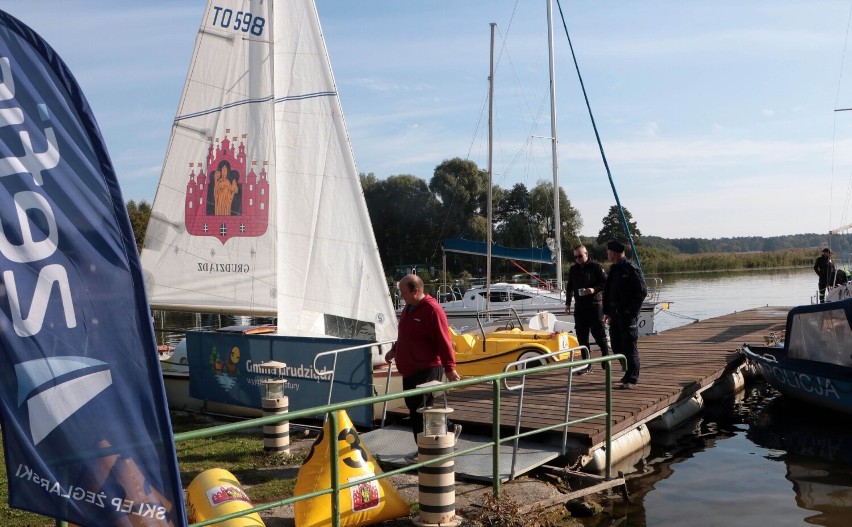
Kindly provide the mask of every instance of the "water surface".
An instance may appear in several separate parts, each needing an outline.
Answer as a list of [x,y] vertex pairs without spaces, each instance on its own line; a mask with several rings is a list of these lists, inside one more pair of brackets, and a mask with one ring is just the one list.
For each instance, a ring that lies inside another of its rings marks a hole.
[[[625,527],[666,526],[710,527],[803,526],[847,527],[852,525],[852,436],[849,417],[820,411],[783,398],[760,382],[752,382],[746,391],[724,402],[710,405],[703,414],[680,430],[661,437],[652,435],[652,446],[647,457],[627,468],[631,505],[617,499],[605,502],[605,513],[584,523],[594,526],[617,524]],[[665,275],[661,299],[673,301],[670,313],[661,313],[656,321],[658,329],[667,329],[691,322],[690,318],[703,319],[761,306],[791,306],[810,303],[816,291],[816,276],[811,269]]]

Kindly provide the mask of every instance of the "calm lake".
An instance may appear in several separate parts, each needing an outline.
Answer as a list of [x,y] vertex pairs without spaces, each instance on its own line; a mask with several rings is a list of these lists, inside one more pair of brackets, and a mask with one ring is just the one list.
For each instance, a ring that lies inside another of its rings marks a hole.
[[[786,400],[760,384],[751,383],[747,390],[726,402],[710,406],[700,417],[669,437],[656,440],[646,458],[627,469],[631,505],[617,499],[605,504],[605,514],[586,525],[725,527],[782,526],[815,525],[841,527],[852,525],[852,433],[848,424],[848,416],[819,412]],[[809,303],[816,290],[816,276],[811,268],[792,270],[664,275],[662,299],[673,301],[670,313],[660,313],[656,328],[663,330],[692,322],[687,317],[703,319],[765,305],[790,306]]]

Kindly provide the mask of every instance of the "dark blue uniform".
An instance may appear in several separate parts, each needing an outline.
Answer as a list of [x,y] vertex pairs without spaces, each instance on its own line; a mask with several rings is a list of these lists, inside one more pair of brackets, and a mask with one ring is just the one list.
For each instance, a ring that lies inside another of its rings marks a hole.
[[603,312],[610,317],[610,339],[613,352],[624,355],[627,359],[627,371],[620,382],[635,385],[638,381],[640,365],[637,343],[638,337],[638,316],[643,302],[647,295],[647,287],[640,271],[623,256],[619,261],[611,266],[603,297]]
[[[575,304],[574,312],[575,330],[579,345],[589,348],[589,337],[590,331],[601,351],[602,356],[609,355],[609,347],[602,318],[602,293],[606,285],[607,276],[600,264],[588,260],[584,264],[576,263],[569,268],[566,287],[567,295],[566,307],[570,307],[573,296]],[[596,293],[580,295],[580,290],[593,288]]]
[[814,264],[814,270],[818,276],[818,290],[820,303],[824,303],[825,294],[828,287],[834,285],[836,273],[834,264],[830,258],[831,253],[827,250],[824,250],[821,256],[817,258]]

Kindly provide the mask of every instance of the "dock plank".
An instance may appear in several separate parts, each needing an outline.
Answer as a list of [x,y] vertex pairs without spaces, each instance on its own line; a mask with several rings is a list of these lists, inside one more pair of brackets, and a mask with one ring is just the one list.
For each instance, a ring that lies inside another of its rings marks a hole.
[[[615,436],[651,419],[678,402],[707,388],[743,359],[734,351],[745,343],[762,343],[769,333],[784,330],[789,307],[761,307],[696,322],[657,334],[639,337],[641,368],[639,384],[632,390],[613,389],[613,432]],[[521,430],[530,430],[561,423],[565,402],[566,378],[564,373],[542,375],[528,381],[523,404]],[[453,410],[452,420],[465,425],[465,430],[486,429],[492,424],[492,389],[490,385],[472,387],[450,393],[447,402]],[[573,376],[569,418],[575,419],[603,412],[605,408],[605,372],[598,366],[591,374]],[[570,426],[568,432],[572,442],[592,451],[604,443],[606,429],[603,417]],[[505,436],[515,428],[517,397],[510,392],[502,391],[500,421],[502,426],[501,433]],[[624,373],[617,364],[612,374],[613,382],[618,381]],[[391,413],[406,415],[408,410],[396,408]]]

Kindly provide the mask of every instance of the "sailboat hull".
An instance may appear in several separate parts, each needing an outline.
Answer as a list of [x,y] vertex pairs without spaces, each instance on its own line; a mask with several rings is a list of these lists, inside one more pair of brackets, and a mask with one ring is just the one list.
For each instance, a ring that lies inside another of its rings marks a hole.
[[[247,405],[242,400],[237,404],[232,400],[240,395],[222,397],[213,393],[214,399],[210,399],[209,390],[202,390],[201,394],[191,392],[189,358],[187,354],[187,341],[183,340],[175,348],[172,354],[161,359],[161,367],[169,409],[193,412],[200,412],[231,417],[251,418],[263,416],[260,400]],[[301,385],[305,378],[305,369],[301,368],[302,377],[290,376],[284,388],[288,391],[289,407],[294,410],[303,406],[304,394],[313,391],[314,398],[323,397],[322,405],[329,401],[328,383],[319,383],[311,379],[303,389]],[[369,395],[402,392],[401,377],[394,368],[385,367],[371,369],[372,385]],[[371,419],[375,421],[382,419],[383,404],[374,404],[372,408]],[[260,374],[247,381],[251,384],[261,383],[268,378],[278,379],[275,373],[267,375]],[[209,372],[203,361],[201,365],[194,368],[196,375],[208,376]],[[341,371],[347,371],[347,380],[352,372],[347,369],[347,360],[340,363]],[[273,360],[289,359],[292,364],[293,358],[280,354],[274,356]],[[248,380],[254,374],[246,372],[234,372],[234,376],[244,375]],[[364,391],[360,389],[349,395],[353,398],[364,395]],[[369,412],[362,412],[361,418],[366,419]],[[271,339],[280,341],[280,337],[272,336]],[[298,383],[300,389],[292,389]],[[338,339],[333,344],[341,345]],[[295,367],[296,373],[300,373],[299,368]]]
[[[265,396],[266,384],[270,381],[282,381],[284,394],[288,397],[290,411],[312,408],[335,402],[341,402],[370,397],[373,393],[373,371],[370,348],[351,349],[335,354],[325,353],[368,344],[365,340],[301,337],[289,337],[273,334],[254,334],[211,332],[188,332],[186,342],[188,366],[186,375],[164,371],[164,378],[173,381],[175,404],[186,396],[178,391],[181,382],[188,377],[188,398],[207,402],[209,412],[213,403],[223,408],[235,407],[247,409],[241,412],[230,409],[222,411],[231,414],[252,414],[261,408],[261,399]],[[372,404],[348,410],[354,423],[367,426],[372,424],[373,414]]]

